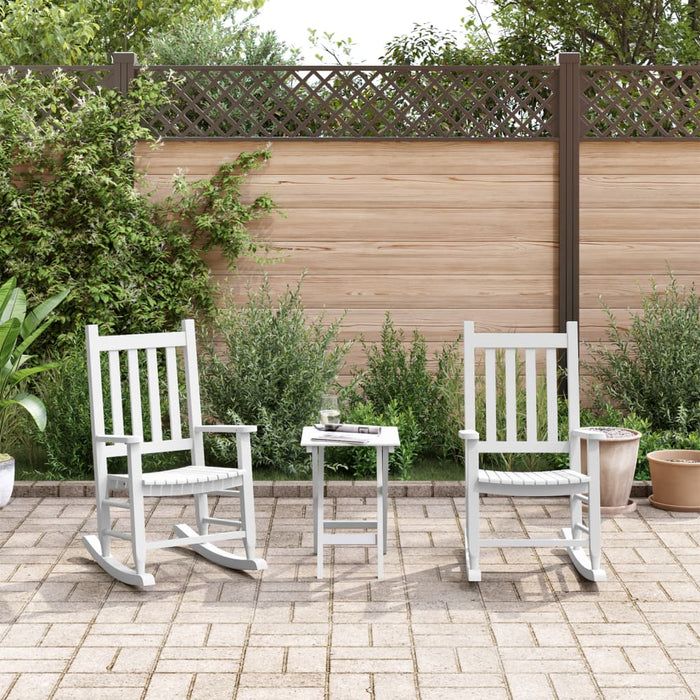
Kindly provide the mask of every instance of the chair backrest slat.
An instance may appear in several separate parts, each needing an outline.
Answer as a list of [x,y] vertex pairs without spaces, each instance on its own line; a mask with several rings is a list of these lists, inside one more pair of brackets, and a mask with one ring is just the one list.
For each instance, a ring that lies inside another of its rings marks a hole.
[[516,366],[516,349],[512,348],[505,349],[505,389],[506,411],[506,438],[509,442],[517,439],[517,421],[516,417],[517,407]]
[[496,404],[497,400],[496,377],[496,362],[495,351],[492,347],[485,350],[485,370],[486,374],[485,379],[486,437],[487,441],[491,442],[496,440],[496,421],[497,413]]
[[131,430],[132,434],[143,437],[143,426],[141,396],[141,385],[139,373],[139,365],[138,350],[132,348],[127,350],[127,363],[131,425]]
[[535,442],[538,438],[537,392],[537,381],[536,350],[528,347],[525,351],[525,368],[526,390],[526,438],[528,442]]
[[177,362],[176,351],[174,347],[168,347],[165,349],[166,359],[166,373],[168,392],[168,399],[169,417],[171,433],[171,439],[178,440],[182,438],[179,392],[177,374]]
[[547,348],[546,353],[546,386],[547,408],[547,440],[554,443],[558,438],[558,397],[557,374],[557,360],[555,348]]
[[146,348],[147,381],[150,416],[151,440],[155,442],[163,440],[161,407],[160,406],[160,384],[158,371],[157,352],[156,348]]
[[109,350],[108,355],[109,383],[110,391],[110,402],[112,417],[112,426],[111,431],[115,434],[124,434],[123,408],[122,388],[120,379],[121,375],[119,363],[120,359],[118,350]]

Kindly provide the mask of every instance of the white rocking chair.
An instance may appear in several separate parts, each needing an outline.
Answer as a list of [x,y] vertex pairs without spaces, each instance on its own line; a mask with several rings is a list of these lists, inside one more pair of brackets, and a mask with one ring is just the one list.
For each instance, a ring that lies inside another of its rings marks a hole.
[[[565,547],[577,571],[590,581],[605,581],[605,573],[600,567],[601,552],[599,477],[599,434],[579,427],[578,335],[576,322],[568,322],[566,333],[475,333],[473,321],[464,323],[465,375],[465,428],[459,434],[465,441],[466,535],[466,566],[468,581],[480,581],[479,555],[481,546],[506,547]],[[570,496],[571,526],[561,531],[562,537],[551,539],[481,539],[479,531],[479,513],[480,495],[486,493],[510,496]],[[517,472],[479,469],[479,456],[483,453],[568,453],[569,468],[560,470]],[[561,348],[567,352],[567,368],[569,439],[561,441],[559,434],[557,398],[557,352]],[[484,362],[485,414],[485,439],[481,439],[476,429],[476,402],[477,360]],[[546,390],[546,435],[538,435],[537,393],[543,382]],[[517,401],[518,383],[525,392],[524,423],[519,426]],[[587,439],[587,475],[581,472],[580,438]],[[502,356],[504,396],[498,397],[497,378]],[[588,505],[587,526],[582,519],[584,502]],[[497,435],[498,418],[506,433]],[[524,376],[518,371],[524,364]]]
[[[84,536],[83,542],[96,562],[111,576],[129,585],[146,586],[155,584],[153,575],[145,572],[147,550],[186,545],[211,561],[228,568],[254,570],[267,569],[266,561],[255,556],[256,535],[250,442],[250,436],[258,428],[244,425],[202,425],[194,321],[185,319],[179,332],[130,335],[100,336],[96,325],[86,326],[86,335],[97,512],[98,535]],[[175,538],[146,541],[144,497],[194,496],[197,532],[186,524],[174,525]],[[203,440],[204,432],[230,433],[236,435],[238,464],[236,469],[205,466]],[[190,451],[191,465],[152,473],[142,473],[142,455],[152,453]],[[234,496],[240,499],[240,521],[210,517],[207,496]],[[113,537],[131,541],[133,568],[125,565],[110,553],[110,544]],[[113,530],[111,508],[128,509],[130,514],[130,532]],[[245,556],[237,556],[212,544],[231,539],[243,539]],[[183,372],[186,391],[187,435],[183,438],[179,377]],[[108,473],[108,459],[126,455],[128,474]],[[145,375],[148,399],[147,416],[142,412],[141,383]],[[222,525],[230,528],[224,532],[209,533],[209,525]],[[130,428],[125,432],[124,406],[126,402]],[[122,390],[124,368],[128,388],[124,398]],[[105,412],[103,381],[109,402],[109,411]],[[104,353],[108,357],[104,373],[101,360]],[[161,384],[168,399],[161,399]],[[106,417],[112,431],[106,434]],[[168,410],[164,420],[161,408]],[[127,492],[126,499],[116,492]],[[159,366],[166,371],[159,375]]]

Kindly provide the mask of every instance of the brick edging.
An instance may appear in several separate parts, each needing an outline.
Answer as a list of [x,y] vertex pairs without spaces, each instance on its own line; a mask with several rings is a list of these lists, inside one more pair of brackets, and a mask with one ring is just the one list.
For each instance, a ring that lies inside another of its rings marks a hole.
[[[85,497],[94,498],[94,481],[15,481],[13,497],[41,498],[50,497],[70,498]],[[464,482],[456,481],[390,481],[388,493],[389,497],[461,497],[464,493]],[[254,484],[255,496],[261,498],[279,497],[284,498],[312,498],[312,481],[261,481]],[[376,483],[372,481],[332,481],[325,484],[325,496],[330,497],[366,498],[376,495]],[[651,494],[651,481],[634,481],[631,494],[635,498],[645,498]]]

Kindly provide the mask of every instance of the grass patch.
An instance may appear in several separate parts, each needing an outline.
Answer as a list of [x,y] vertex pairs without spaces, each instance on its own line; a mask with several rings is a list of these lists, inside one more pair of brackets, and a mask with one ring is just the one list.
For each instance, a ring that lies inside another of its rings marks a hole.
[[[413,464],[407,481],[464,481],[464,468],[462,463],[434,458],[423,458],[418,460]],[[304,476],[291,476],[283,470],[265,467],[254,467],[253,474],[256,481],[282,481],[311,480],[310,472]],[[345,468],[341,465],[326,465],[324,476],[324,481],[352,481],[353,477],[349,468]]]

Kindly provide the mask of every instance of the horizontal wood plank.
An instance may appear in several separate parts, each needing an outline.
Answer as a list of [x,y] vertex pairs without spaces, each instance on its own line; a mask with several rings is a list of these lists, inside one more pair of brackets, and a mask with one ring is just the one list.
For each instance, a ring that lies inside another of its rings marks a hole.
[[671,246],[662,241],[654,242],[636,242],[628,241],[617,243],[581,243],[580,248],[580,273],[582,277],[589,275],[633,274],[645,279],[652,275],[661,275],[670,269],[677,274],[690,275],[697,274],[700,258],[700,239],[695,242],[677,242]]
[[700,186],[700,172],[689,174],[655,174],[651,175],[637,174],[607,174],[581,175],[579,184],[581,205],[584,209],[589,202],[597,208],[636,209],[653,210],[658,218],[661,230],[665,211],[673,209],[679,204],[684,208],[693,208],[700,209],[700,199],[696,196]]
[[[416,207],[455,208],[467,210],[471,207],[497,209],[510,206],[521,208],[552,208],[557,200],[556,181],[552,178],[533,175],[474,175],[470,174],[450,175],[431,174],[421,175],[387,174],[359,175],[292,175],[282,178],[262,173],[251,174],[241,189],[245,201],[249,201],[262,194],[268,194],[283,211],[299,206],[306,208],[321,207],[352,207],[377,208]],[[150,176],[147,181],[162,195],[171,188],[171,178],[166,176]]]
[[653,142],[637,141],[583,141],[580,146],[580,173],[585,176],[599,174],[609,175],[614,174],[672,175],[695,174],[700,173],[700,142],[695,139],[678,139],[674,141]]
[[334,241],[351,240],[390,241],[461,241],[474,237],[494,240],[502,238],[557,242],[557,211],[551,208],[528,208],[506,207],[496,212],[492,209],[471,208],[399,207],[368,208],[343,206],[314,208],[305,206],[284,209],[284,217],[275,215],[253,222],[249,229],[256,235],[266,240],[274,239],[288,241]]
[[[276,241],[268,253],[269,258],[283,258],[269,270],[274,274],[299,275],[305,271],[311,276],[318,274],[393,274],[404,275],[416,272],[423,275],[438,275],[461,274],[477,275],[488,271],[491,265],[502,275],[519,275],[529,270],[539,275],[556,273],[557,252],[555,243],[482,240],[458,243],[426,242],[422,244],[391,242],[343,242],[306,244]],[[225,264],[219,257],[207,256],[214,274],[226,273]],[[242,262],[239,269],[247,272],[250,268],[250,263]]]
[[[511,174],[548,175],[555,179],[558,162],[558,150],[556,142],[516,142],[510,141],[490,142],[466,141],[460,142],[384,141],[378,139],[364,142],[343,142],[339,140],[309,143],[296,140],[268,142],[272,158],[264,164],[264,172],[269,175],[305,175],[311,172],[319,174],[373,174],[379,172],[413,174]],[[181,142],[165,141],[154,151],[144,142],[136,146],[137,167],[153,176],[164,175],[170,176],[177,170],[184,167],[189,175],[197,178],[213,174],[222,163],[234,161],[242,152],[252,153],[265,147],[265,142],[200,141],[189,139]]]
[[[437,308],[464,308],[466,302],[473,308],[486,309],[511,308],[551,308],[555,305],[554,290],[556,286],[556,275],[518,276],[494,274],[472,275],[435,275],[416,273],[408,275],[345,275],[320,273],[306,276],[301,295],[305,306],[319,308],[324,306],[339,308],[397,308],[408,309],[416,307]],[[262,274],[246,274],[239,277],[217,276],[216,280],[220,286],[232,286],[238,289],[258,289],[262,282]],[[268,269],[270,292],[277,298],[287,289],[295,287],[301,276],[280,274],[274,269]]]

